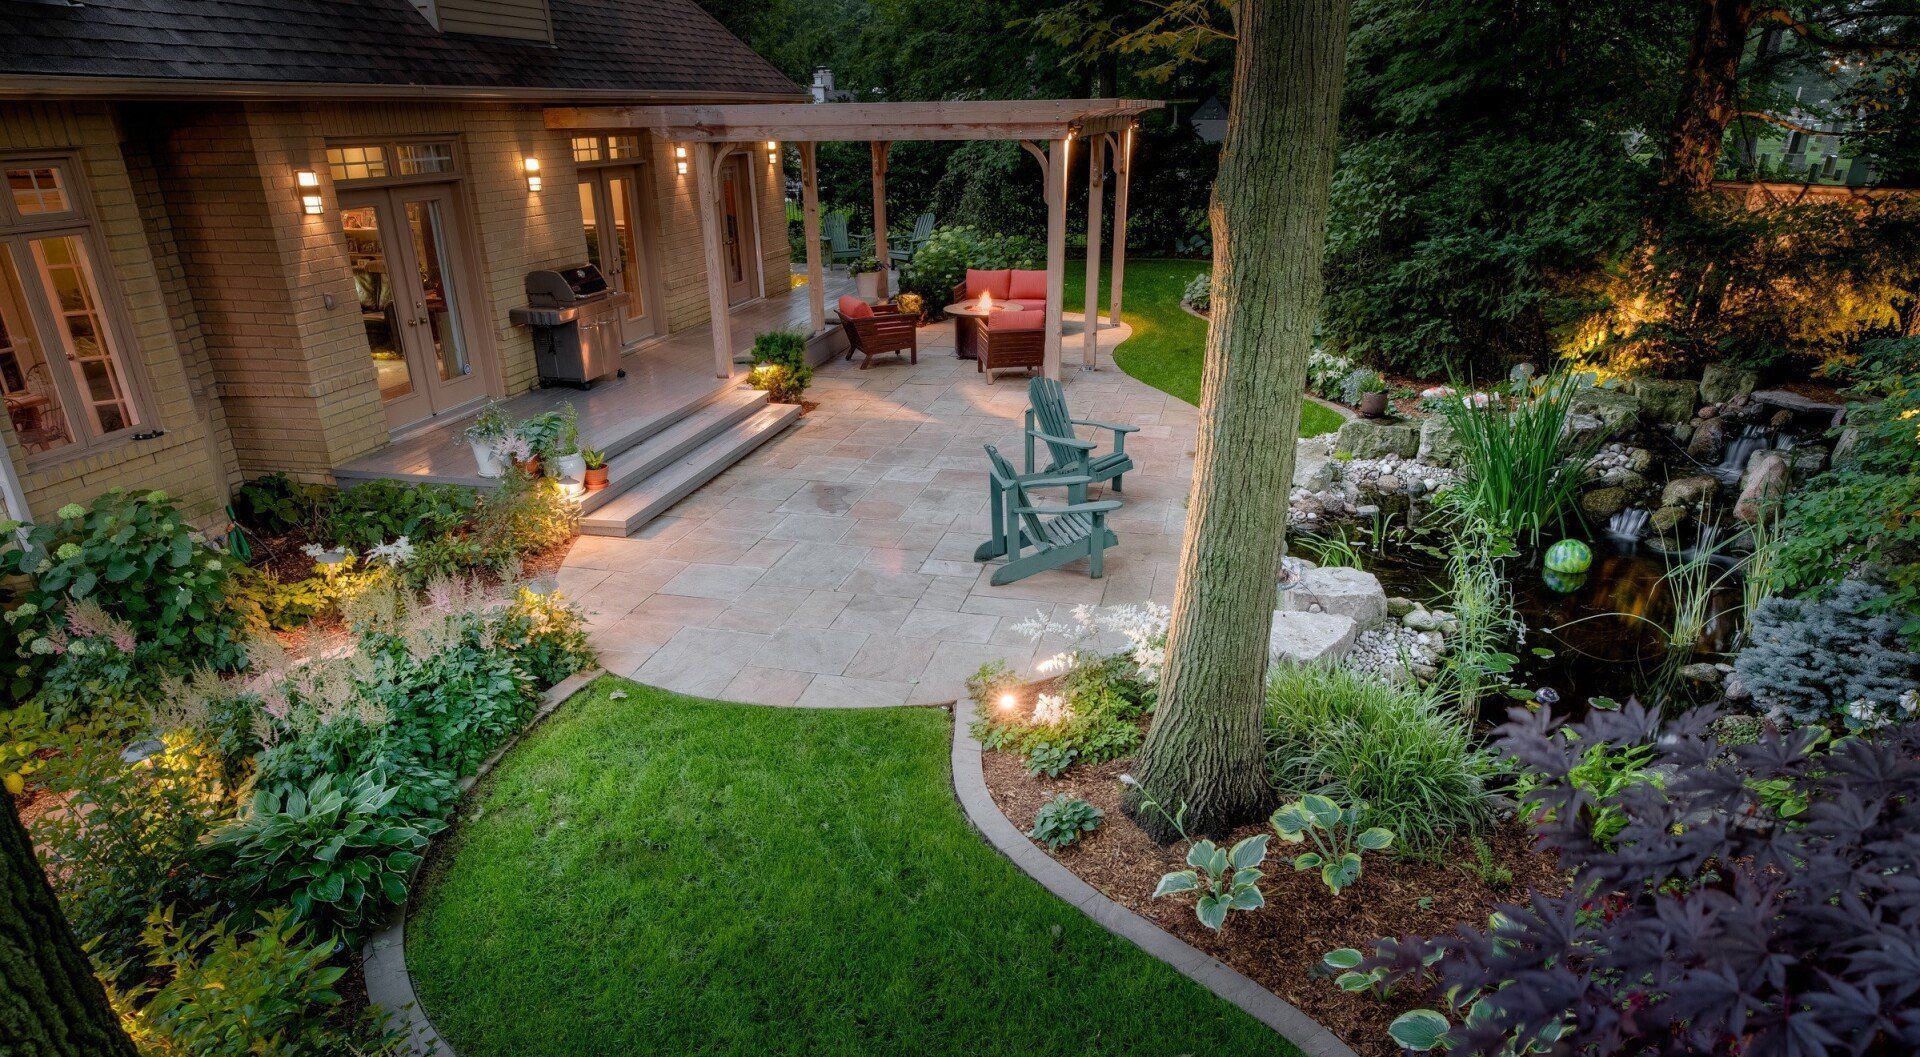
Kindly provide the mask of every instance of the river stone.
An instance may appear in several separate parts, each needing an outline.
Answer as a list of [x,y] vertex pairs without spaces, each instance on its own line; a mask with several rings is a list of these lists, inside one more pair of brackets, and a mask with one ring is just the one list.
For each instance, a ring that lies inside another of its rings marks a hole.
[[1780,452],[1769,450],[1757,454],[1743,480],[1741,490],[1734,507],[1734,514],[1740,520],[1752,523],[1765,512],[1775,507],[1786,491],[1789,477],[1789,465],[1786,455]]
[[1758,371],[1724,364],[1710,364],[1703,371],[1699,384],[1699,396],[1702,401],[1709,404],[1719,404],[1735,397],[1747,396],[1753,392],[1758,383]]
[[1373,459],[1390,454],[1406,458],[1414,458],[1419,451],[1419,437],[1416,427],[1410,423],[1377,421],[1364,419],[1355,419],[1347,422],[1340,428],[1335,445],[1335,452],[1351,454],[1354,458]]
[[1786,452],[1790,464],[1792,484],[1796,486],[1803,484],[1813,476],[1825,469],[1828,458],[1828,452],[1825,446],[1816,444],[1800,444]]
[[1583,390],[1575,394],[1572,400],[1572,412],[1591,415],[1600,419],[1604,426],[1606,436],[1611,437],[1632,426],[1640,416],[1640,400],[1630,393],[1621,390],[1592,388]]
[[1699,509],[1704,508],[1718,491],[1719,483],[1714,477],[1703,475],[1695,475],[1670,480],[1662,491],[1660,503],[1661,508],[1675,507]]
[[1716,418],[1701,421],[1697,423],[1687,449],[1688,456],[1697,462],[1705,464],[1717,463],[1723,456],[1725,443],[1726,425],[1722,419]]
[[1629,498],[1628,489],[1622,486],[1596,488],[1583,494],[1580,499],[1582,510],[1590,517],[1598,519],[1610,518],[1626,506]]
[[1563,444],[1568,451],[1577,450],[1590,451],[1603,441],[1610,432],[1604,420],[1596,415],[1577,413],[1568,415],[1563,428]]
[[1274,612],[1269,647],[1270,662],[1288,661],[1298,663],[1337,660],[1346,656],[1352,649],[1360,629],[1350,617],[1334,613],[1280,610]]
[[1648,523],[1651,531],[1663,538],[1671,538],[1679,526],[1688,517],[1685,508],[1678,506],[1667,506],[1657,509],[1650,517]]
[[1640,415],[1649,421],[1673,424],[1684,423],[1692,419],[1698,390],[1697,383],[1686,380],[1645,378],[1634,381],[1632,392],[1640,400]]
[[1293,487],[1317,491],[1323,490],[1339,479],[1339,461],[1326,454],[1311,454],[1303,450],[1296,455],[1292,479]]
[[1389,617],[1397,619],[1404,617],[1419,607],[1418,603],[1408,598],[1401,596],[1391,596],[1386,599],[1387,610]]
[[1368,630],[1383,622],[1387,615],[1386,595],[1377,577],[1363,570],[1348,567],[1323,566],[1310,568],[1303,573],[1298,584],[1281,595],[1281,609],[1310,612],[1315,605],[1323,612],[1345,616],[1352,620],[1359,630]]
[[1700,662],[1683,666],[1678,671],[1679,676],[1692,682],[1712,683],[1720,682],[1723,674],[1715,665],[1709,662]]
[[1464,455],[1464,447],[1456,441],[1453,426],[1444,415],[1434,415],[1422,421],[1420,428],[1417,455],[1419,461],[1430,464],[1448,466],[1458,465]]

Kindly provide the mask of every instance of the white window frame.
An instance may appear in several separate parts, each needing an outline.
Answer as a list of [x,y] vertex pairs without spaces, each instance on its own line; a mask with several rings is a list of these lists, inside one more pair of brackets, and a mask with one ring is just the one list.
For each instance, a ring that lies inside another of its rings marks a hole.
[[66,211],[23,214],[16,209],[10,189],[0,187],[0,254],[6,254],[22,286],[33,339],[42,358],[52,365],[54,355],[65,359],[68,336],[57,307],[50,302],[40,263],[29,244],[39,239],[76,237],[85,253],[86,273],[104,334],[113,345],[110,357],[118,373],[124,400],[133,423],[107,433],[95,428],[93,406],[71,369],[48,371],[72,437],[68,444],[26,456],[29,469],[95,454],[104,449],[159,434],[140,347],[128,322],[127,310],[88,185],[87,172],[78,150],[0,153],[0,171],[25,166],[52,166],[59,169],[68,207]]

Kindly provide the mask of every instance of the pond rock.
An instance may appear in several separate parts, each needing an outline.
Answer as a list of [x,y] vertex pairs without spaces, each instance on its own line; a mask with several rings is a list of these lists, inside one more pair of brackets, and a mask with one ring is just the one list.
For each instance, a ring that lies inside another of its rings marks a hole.
[[1417,455],[1420,462],[1443,465],[1457,465],[1465,454],[1464,447],[1456,440],[1453,425],[1442,415],[1434,415],[1423,420],[1420,425]]
[[1677,670],[1680,677],[1689,681],[1704,683],[1719,683],[1724,675],[1717,666],[1709,662],[1700,662],[1686,665]]
[[1709,464],[1717,463],[1722,457],[1725,444],[1726,423],[1721,418],[1698,421],[1686,449],[1689,457],[1700,463]]
[[1692,381],[1651,378],[1642,378],[1633,382],[1632,393],[1640,400],[1640,414],[1644,419],[1654,422],[1677,424],[1692,420],[1699,389],[1698,384]]
[[1573,396],[1571,410],[1577,414],[1594,416],[1600,419],[1604,427],[1606,436],[1611,437],[1633,426],[1640,416],[1640,399],[1623,390],[1591,388],[1582,390]]
[[1588,516],[1599,519],[1609,518],[1626,507],[1629,500],[1628,490],[1621,486],[1609,486],[1590,490],[1580,497],[1581,508]]
[[1787,451],[1791,473],[1791,483],[1795,486],[1803,484],[1810,478],[1825,469],[1828,461],[1828,452],[1825,446],[1816,444],[1800,444]]
[[1563,441],[1565,448],[1575,450],[1589,448],[1612,433],[1604,420],[1596,415],[1580,413],[1568,415],[1563,430]]
[[1351,618],[1340,614],[1299,610],[1281,610],[1274,613],[1269,645],[1269,657],[1271,662],[1288,661],[1302,664],[1343,658],[1351,651],[1360,630]]
[[1682,508],[1701,509],[1709,504],[1718,491],[1719,481],[1708,475],[1694,475],[1670,480],[1662,491],[1659,505],[1663,508],[1678,507]]
[[1335,444],[1335,451],[1352,455],[1356,460],[1378,458],[1389,454],[1409,458],[1416,456],[1419,449],[1419,436],[1416,425],[1409,423],[1355,419],[1347,422],[1340,428]]
[[1725,364],[1710,364],[1703,371],[1699,384],[1699,396],[1702,401],[1711,404],[1719,404],[1736,397],[1743,397],[1752,393],[1757,385],[1759,376],[1757,371]]
[[1790,471],[1788,460],[1785,453],[1769,450],[1756,453],[1742,482],[1741,490],[1734,506],[1734,515],[1741,520],[1751,523],[1776,505],[1787,489]]
[[1670,542],[1676,538],[1678,528],[1687,518],[1687,510],[1682,506],[1663,506],[1650,515],[1648,522],[1649,529],[1662,540]]
[[1366,630],[1381,624],[1388,616],[1385,592],[1376,576],[1363,570],[1336,566],[1309,567],[1295,586],[1280,595],[1280,609],[1288,611],[1313,611],[1316,605],[1320,612],[1344,616],[1353,621],[1358,630]]
[[1391,596],[1386,599],[1387,616],[1397,619],[1404,617],[1420,606],[1411,599],[1400,596]]

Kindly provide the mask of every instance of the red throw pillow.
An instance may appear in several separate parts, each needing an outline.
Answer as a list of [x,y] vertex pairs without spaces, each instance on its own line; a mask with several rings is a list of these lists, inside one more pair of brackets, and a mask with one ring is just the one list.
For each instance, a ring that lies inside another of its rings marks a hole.
[[1009,289],[1012,272],[1006,269],[996,270],[980,270],[968,269],[966,273],[965,286],[967,298],[977,298],[983,293],[990,294],[995,300],[1005,300],[1010,296]]
[[1044,301],[1047,296],[1047,273],[1043,270],[1017,270],[1010,271],[1010,286],[1008,297],[1017,300],[1031,300]]
[[1002,332],[1037,331],[1043,329],[1045,321],[1044,311],[1024,310],[1010,310],[992,313],[987,320],[991,331]]
[[873,308],[866,302],[856,297],[850,295],[840,297],[838,301],[839,316],[843,319],[869,318],[875,315]]

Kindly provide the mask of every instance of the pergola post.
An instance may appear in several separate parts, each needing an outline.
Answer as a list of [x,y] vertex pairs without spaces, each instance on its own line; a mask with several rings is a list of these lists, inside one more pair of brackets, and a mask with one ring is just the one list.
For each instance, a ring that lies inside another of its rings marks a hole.
[[874,255],[879,265],[879,293],[882,301],[890,297],[890,259],[887,241],[887,225],[885,181],[887,169],[889,144],[885,141],[872,141],[870,145],[872,156],[872,177],[874,228],[873,241]]
[[733,353],[719,204],[718,168],[728,147],[699,141],[695,146],[696,205],[702,234],[709,300],[710,322],[716,377],[729,378],[733,370]]
[[1066,223],[1068,162],[1072,136],[1070,132],[1067,137],[1049,141],[1046,197],[1048,208],[1046,284],[1047,290],[1043,371],[1047,377],[1057,381],[1061,374]]
[[1122,293],[1127,241],[1128,199],[1130,180],[1131,149],[1134,129],[1130,126],[1118,134],[1116,141],[1114,162],[1116,182],[1110,276],[1109,317],[1112,324],[1119,325],[1122,309]]
[[1082,369],[1091,371],[1097,368],[1098,333],[1100,316],[1099,293],[1100,252],[1104,199],[1104,158],[1105,136],[1096,134],[1088,140],[1088,212],[1086,244],[1083,345]]
[[802,174],[803,234],[805,238],[810,318],[810,334],[818,335],[825,330],[824,279],[821,239],[821,221],[819,207],[816,160],[816,144],[809,141],[799,143]]

